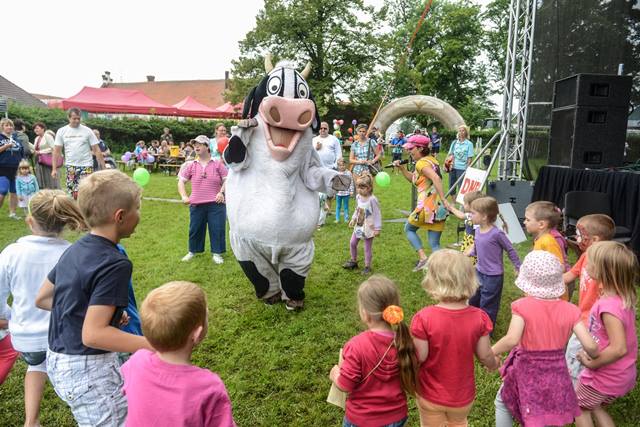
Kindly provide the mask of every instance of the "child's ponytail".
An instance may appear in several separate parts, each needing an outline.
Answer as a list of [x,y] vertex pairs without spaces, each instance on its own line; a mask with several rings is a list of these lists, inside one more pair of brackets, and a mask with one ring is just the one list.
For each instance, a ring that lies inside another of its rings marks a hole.
[[502,222],[502,226],[504,233],[508,234],[509,230],[508,225],[504,218],[502,214],[498,212],[497,216],[499,217]]
[[83,231],[88,229],[84,218],[75,200],[60,190],[54,190],[46,189],[40,191],[34,195],[29,204],[29,214],[37,224],[42,231],[48,234],[57,235],[61,233],[65,226],[76,231]]
[[405,392],[411,395],[416,395],[418,384],[417,380],[418,374],[418,365],[415,347],[407,325],[403,320],[404,316],[402,309],[398,306],[394,305],[389,305],[383,312],[382,316],[383,320],[390,324],[396,333],[395,340],[398,361],[400,372],[401,385]]

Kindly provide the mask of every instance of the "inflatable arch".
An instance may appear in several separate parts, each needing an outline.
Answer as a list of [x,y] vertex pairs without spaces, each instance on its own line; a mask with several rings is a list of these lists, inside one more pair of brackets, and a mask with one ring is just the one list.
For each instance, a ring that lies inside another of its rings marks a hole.
[[465,124],[464,120],[460,114],[449,104],[435,97],[423,95],[414,95],[395,99],[381,109],[373,125],[383,133],[396,120],[404,116],[415,114],[422,114],[434,116],[441,122],[444,127],[451,129],[455,129],[459,126]]

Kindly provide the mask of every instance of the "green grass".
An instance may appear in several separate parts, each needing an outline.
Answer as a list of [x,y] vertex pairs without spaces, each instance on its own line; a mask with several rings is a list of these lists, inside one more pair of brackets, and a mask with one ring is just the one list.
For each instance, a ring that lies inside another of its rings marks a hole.
[[[144,200],[142,204],[142,219],[134,235],[123,242],[134,265],[133,279],[139,304],[151,289],[171,280],[188,280],[198,283],[206,290],[210,311],[209,335],[196,350],[193,359],[195,364],[217,372],[224,381],[232,400],[234,416],[239,426],[273,426],[277,425],[318,426],[340,425],[343,411],[325,402],[329,387],[328,372],[337,359],[340,346],[363,329],[356,310],[356,290],[363,277],[357,272],[345,271],[340,266],[348,257],[348,247],[351,231],[343,224],[334,224],[330,214],[327,225],[315,233],[316,256],[306,284],[305,309],[299,313],[288,313],[282,304],[268,307],[255,299],[252,286],[242,273],[230,250],[225,255],[226,262],[220,266],[213,264],[209,256],[199,256],[189,263],[181,263],[180,258],[187,252],[188,209],[180,204]],[[384,223],[381,236],[375,239],[373,267],[374,272],[387,275],[398,284],[405,313],[408,318],[432,301],[420,287],[420,274],[410,272],[417,257],[404,236],[402,223]],[[5,384],[0,387],[0,426],[17,426],[23,423],[23,379],[25,363],[18,361]],[[476,367],[477,399],[469,419],[472,426],[493,426],[493,400],[500,383],[498,373],[488,373]],[[410,186],[400,175],[392,175],[391,187],[376,190],[385,220],[404,216],[397,210],[410,207]],[[70,411],[47,385],[41,417],[44,426],[74,426]],[[611,406],[611,412],[618,425],[631,426],[640,424],[640,391],[634,391]],[[496,334],[499,338],[505,333],[510,317],[509,304],[521,294],[513,284],[513,268],[506,258],[505,286]],[[29,232],[24,223],[8,219],[6,203],[0,212],[0,248]],[[154,174],[143,196],[177,198],[176,178]],[[442,240],[443,246],[454,242],[457,220],[450,217]],[[414,400],[410,399],[410,426],[419,425]],[[530,249],[531,243],[524,243],[516,247],[522,258]],[[78,235],[69,233],[66,237],[74,241]]]

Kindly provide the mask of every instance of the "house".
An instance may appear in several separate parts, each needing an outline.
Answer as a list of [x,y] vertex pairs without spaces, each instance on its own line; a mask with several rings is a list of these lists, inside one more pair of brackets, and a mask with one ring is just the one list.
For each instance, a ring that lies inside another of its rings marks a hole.
[[11,101],[27,106],[45,108],[47,107],[47,105],[29,93],[0,75],[0,96],[4,97]]
[[173,105],[189,96],[208,107],[215,108],[222,106],[225,102],[223,95],[227,83],[227,79],[212,80],[192,80],[170,81],[156,81],[155,76],[147,75],[147,81],[143,82],[119,83],[114,83],[111,78],[109,72],[105,72],[103,76],[103,83],[101,87],[106,88],[114,88],[136,90],[140,91],[153,100],[166,105]]

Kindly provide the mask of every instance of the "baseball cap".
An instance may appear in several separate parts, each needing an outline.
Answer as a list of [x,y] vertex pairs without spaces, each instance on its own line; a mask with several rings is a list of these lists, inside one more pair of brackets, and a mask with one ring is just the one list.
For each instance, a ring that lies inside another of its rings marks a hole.
[[404,149],[409,150],[413,149],[415,147],[428,147],[431,142],[430,138],[424,135],[412,135],[403,146]]

